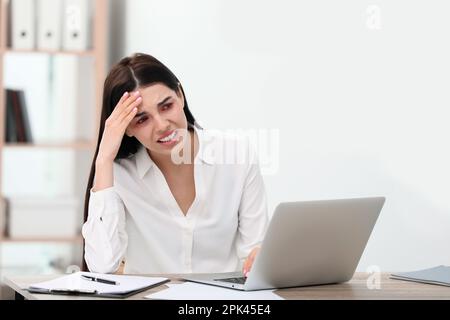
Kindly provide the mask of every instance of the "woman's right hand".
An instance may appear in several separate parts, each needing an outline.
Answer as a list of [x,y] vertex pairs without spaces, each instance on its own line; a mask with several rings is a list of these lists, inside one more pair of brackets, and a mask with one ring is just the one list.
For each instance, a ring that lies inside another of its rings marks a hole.
[[112,163],[114,160],[117,154],[127,127],[136,114],[137,108],[141,102],[142,98],[139,93],[139,91],[136,91],[132,94],[125,92],[106,121],[97,157],[97,162],[107,162]]

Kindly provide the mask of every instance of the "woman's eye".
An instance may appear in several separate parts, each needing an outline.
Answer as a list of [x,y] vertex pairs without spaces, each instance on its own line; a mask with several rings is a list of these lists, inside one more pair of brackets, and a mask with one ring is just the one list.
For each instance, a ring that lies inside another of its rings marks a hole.
[[144,123],[147,119],[147,117],[143,117],[139,119],[136,123],[136,124],[140,124]]
[[167,104],[162,107],[162,110],[166,110],[171,108],[170,107],[172,106],[172,103],[168,104]]

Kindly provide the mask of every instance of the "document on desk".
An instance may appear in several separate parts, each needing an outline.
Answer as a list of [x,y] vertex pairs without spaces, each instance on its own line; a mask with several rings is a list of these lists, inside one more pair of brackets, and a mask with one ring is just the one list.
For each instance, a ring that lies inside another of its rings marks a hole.
[[[124,298],[164,283],[168,282],[169,278],[121,275],[93,273],[87,272],[78,272],[62,276],[55,279],[33,284],[29,286],[28,291],[35,293],[62,294],[72,294],[119,298]],[[91,281],[81,275],[97,279],[101,281]]]
[[391,274],[390,278],[394,279],[410,281],[432,284],[447,286],[450,286],[450,266],[441,265],[436,267],[417,271],[410,272],[406,272]]
[[186,282],[181,284],[168,284],[168,288],[152,294],[145,296],[145,298],[150,299],[179,300],[285,300],[283,298],[273,292],[274,290],[243,291],[208,285],[191,282]]

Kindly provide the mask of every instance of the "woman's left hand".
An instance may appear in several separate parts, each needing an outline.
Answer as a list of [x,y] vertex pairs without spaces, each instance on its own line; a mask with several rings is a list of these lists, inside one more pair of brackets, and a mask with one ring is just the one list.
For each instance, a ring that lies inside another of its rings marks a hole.
[[260,249],[260,247],[255,247],[249,254],[244,263],[243,268],[243,273],[246,278],[248,273],[249,272],[256,257]]

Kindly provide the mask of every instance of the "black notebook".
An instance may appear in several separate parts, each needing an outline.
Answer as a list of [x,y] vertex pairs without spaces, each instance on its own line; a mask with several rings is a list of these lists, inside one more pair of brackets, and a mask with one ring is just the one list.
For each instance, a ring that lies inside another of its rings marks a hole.
[[394,279],[410,281],[418,282],[437,285],[450,286],[450,266],[441,265],[436,267],[410,272],[406,272],[391,274],[390,278]]

